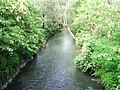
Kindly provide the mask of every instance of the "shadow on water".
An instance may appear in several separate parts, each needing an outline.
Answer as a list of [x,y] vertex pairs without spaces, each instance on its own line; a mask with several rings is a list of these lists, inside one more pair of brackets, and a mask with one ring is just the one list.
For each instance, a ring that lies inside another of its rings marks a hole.
[[35,60],[24,68],[21,72],[16,78],[13,83],[6,88],[6,90],[84,90],[89,87],[93,87],[94,89],[95,90],[102,90],[102,86],[91,80],[94,78],[84,72],[83,74],[80,70],[76,69],[73,63],[73,59],[76,58],[74,57],[80,53],[80,49],[75,45],[74,41],[71,36],[67,30],[65,30],[61,32],[56,34],[55,36],[50,38],[44,49],[38,53]]

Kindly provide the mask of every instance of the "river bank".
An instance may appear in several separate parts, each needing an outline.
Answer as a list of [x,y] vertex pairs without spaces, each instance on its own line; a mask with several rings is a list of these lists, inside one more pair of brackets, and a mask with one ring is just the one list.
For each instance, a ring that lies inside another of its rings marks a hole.
[[[11,77],[5,84],[0,86],[0,90],[5,90],[3,89],[7,88],[8,85],[12,83],[17,76],[17,74],[18,76],[21,71],[22,73],[22,69],[26,67],[26,65],[30,65],[28,64],[33,61],[35,59],[36,55],[34,55],[33,59],[29,60],[24,60],[25,62],[19,66],[18,67],[16,73],[12,76]],[[43,47],[39,47],[39,50],[37,51],[41,51],[45,46],[50,37],[54,36],[55,34],[61,31],[62,30],[56,30],[53,32],[48,36],[47,35],[46,41]]]
[[12,84],[8,86],[5,90],[29,90],[27,89],[34,90],[62,90],[60,89],[67,90],[76,90],[76,89],[80,90],[84,90],[90,86],[91,86],[96,89],[94,90],[98,90],[102,87],[99,85],[95,83],[97,82],[92,81],[93,77],[92,77],[85,73],[83,73],[79,70],[73,65],[73,60],[77,54],[81,52],[79,50],[76,46],[73,39],[68,31],[69,30],[65,30],[61,32],[56,34],[48,40],[47,44],[46,42],[46,47],[40,51],[38,53],[34,61],[32,62],[25,68],[23,70],[17,77]]

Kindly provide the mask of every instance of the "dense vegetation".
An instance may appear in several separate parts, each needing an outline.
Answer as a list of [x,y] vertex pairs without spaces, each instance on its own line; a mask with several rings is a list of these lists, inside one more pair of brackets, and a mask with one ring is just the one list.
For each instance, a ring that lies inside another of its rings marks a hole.
[[43,47],[48,37],[55,32],[56,28],[59,28],[59,24],[55,21],[49,21],[49,25],[45,23],[44,17],[43,16],[33,4],[30,0],[0,0],[0,86],[6,83],[6,81],[10,79],[16,72],[21,64],[32,59],[33,59],[33,57],[37,52],[40,47]]
[[76,66],[82,70],[84,72],[91,70],[91,74],[99,77],[98,81],[103,83],[102,84],[105,86],[105,90],[120,90],[120,6],[120,1],[118,0],[81,0],[80,5],[79,3],[78,8],[75,12],[76,15],[73,18],[73,25],[72,30],[76,35],[76,44],[82,47],[82,53],[78,56],[75,58],[75,62]]
[[83,71],[83,72],[90,71],[91,74],[99,77],[97,81],[101,83],[105,86],[105,90],[120,90],[120,1],[118,0],[66,0],[68,1],[62,0],[8,0],[0,0],[0,86],[6,83],[17,71],[22,64],[33,59],[40,47],[44,46],[46,42],[46,39],[58,29],[59,29],[62,24],[67,26],[68,22],[72,28],[72,32],[76,35],[76,44],[81,46],[82,50],[81,54],[75,58],[75,65]]

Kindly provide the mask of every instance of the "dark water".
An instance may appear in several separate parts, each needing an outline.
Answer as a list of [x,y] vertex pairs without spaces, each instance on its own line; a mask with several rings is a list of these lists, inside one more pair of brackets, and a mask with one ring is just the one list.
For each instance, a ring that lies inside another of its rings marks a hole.
[[84,73],[83,73],[76,68],[75,67],[73,63],[73,60],[78,53],[80,53],[80,51],[74,42],[68,31],[65,30],[57,34],[51,38],[50,39],[46,45],[46,48],[39,52],[35,60],[31,63],[25,68],[22,71],[17,77],[11,85],[10,84],[6,90],[84,90],[88,87],[93,87],[94,89],[95,90],[102,90],[100,85],[90,79],[92,79],[94,78],[90,76]]

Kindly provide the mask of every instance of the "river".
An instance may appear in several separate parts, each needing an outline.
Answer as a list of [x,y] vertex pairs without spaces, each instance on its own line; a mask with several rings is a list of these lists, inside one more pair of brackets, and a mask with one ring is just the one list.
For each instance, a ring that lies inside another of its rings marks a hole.
[[89,87],[93,87],[94,89],[95,90],[103,90],[101,85],[96,83],[97,82],[90,80],[95,78],[93,77],[88,74],[84,73],[77,69],[73,63],[73,59],[76,58],[74,57],[80,53],[80,49],[76,46],[73,39],[70,34],[67,30],[63,30],[63,31],[56,34],[52,37],[51,37],[47,43],[45,48],[39,51],[34,61],[32,62],[23,69],[21,71],[18,76],[14,79],[13,83],[9,85],[8,86],[5,90],[84,90]]

